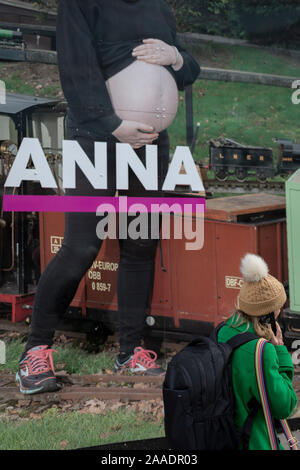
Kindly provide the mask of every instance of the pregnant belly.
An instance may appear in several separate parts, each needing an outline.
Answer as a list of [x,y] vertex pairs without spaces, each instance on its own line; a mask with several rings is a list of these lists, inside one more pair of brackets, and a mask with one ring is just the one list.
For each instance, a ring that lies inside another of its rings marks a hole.
[[176,115],[178,106],[178,91],[176,83],[172,75],[165,67],[136,60],[123,70],[107,80],[106,85],[116,114],[123,120],[135,121],[153,126],[158,133],[169,127]]

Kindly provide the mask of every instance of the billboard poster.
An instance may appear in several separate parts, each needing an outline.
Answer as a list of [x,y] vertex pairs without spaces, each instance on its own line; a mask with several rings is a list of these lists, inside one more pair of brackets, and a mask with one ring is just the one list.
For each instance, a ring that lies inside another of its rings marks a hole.
[[[297,1],[177,0],[0,0],[0,156],[1,160],[0,271],[0,393],[4,403],[0,427],[3,450],[69,450],[94,448],[102,464],[136,465],[139,461],[136,452],[149,450],[148,463],[186,464],[199,462],[198,450],[221,450],[229,445],[222,433],[203,440],[201,407],[214,410],[218,395],[210,385],[213,375],[209,360],[199,368],[201,404],[195,417],[192,387],[195,376],[189,376],[190,391],[186,394],[187,368],[178,380],[177,358],[188,344],[205,344],[216,326],[223,323],[235,333],[247,330],[284,350],[287,368],[298,365],[297,320],[297,226],[294,222],[300,152],[298,117],[300,98],[299,5]],[[264,438],[256,438],[256,429],[247,442],[252,450],[269,449],[269,427],[262,421]],[[291,381],[280,392],[288,395],[291,408],[282,414],[294,413],[296,396]],[[278,298],[262,297],[261,282],[270,282]],[[231,378],[236,399],[243,386]],[[253,303],[247,304],[248,292],[256,288]],[[180,461],[172,450],[186,449]],[[194,441],[183,438],[191,426]],[[132,455],[120,460],[120,450]],[[249,408],[234,412],[247,414]],[[232,428],[241,425],[232,419]],[[282,371],[277,364],[278,381]]]

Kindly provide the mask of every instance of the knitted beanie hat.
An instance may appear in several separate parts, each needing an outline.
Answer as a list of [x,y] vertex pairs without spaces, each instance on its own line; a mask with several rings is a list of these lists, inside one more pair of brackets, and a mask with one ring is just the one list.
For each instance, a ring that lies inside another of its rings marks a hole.
[[238,309],[251,316],[259,316],[266,315],[281,308],[286,301],[286,294],[282,283],[268,273],[268,266],[262,258],[253,254],[246,254],[242,260],[240,268],[244,281],[238,296]]

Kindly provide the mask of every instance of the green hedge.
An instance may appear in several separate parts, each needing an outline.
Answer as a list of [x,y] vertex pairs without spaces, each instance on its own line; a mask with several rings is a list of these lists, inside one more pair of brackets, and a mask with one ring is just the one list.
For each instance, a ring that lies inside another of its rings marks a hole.
[[181,32],[187,31],[194,32],[211,34],[224,35],[230,37],[256,39],[265,42],[270,42],[281,43],[296,39],[300,40],[300,35],[298,32],[300,28],[300,4],[298,0],[195,0],[167,0],[176,17],[178,28]]
[[[251,40],[266,43],[291,43],[300,44],[300,4],[299,0],[166,0],[173,11],[177,21],[178,30],[181,32],[196,32],[200,33],[220,35],[237,38],[247,38]],[[55,7],[57,0],[26,0],[44,7]]]
[[230,21],[229,16],[230,5],[233,0],[210,0],[206,1],[200,0],[166,0],[176,17],[178,30],[181,32],[187,32],[185,31],[212,34],[223,34],[228,33],[228,26]]

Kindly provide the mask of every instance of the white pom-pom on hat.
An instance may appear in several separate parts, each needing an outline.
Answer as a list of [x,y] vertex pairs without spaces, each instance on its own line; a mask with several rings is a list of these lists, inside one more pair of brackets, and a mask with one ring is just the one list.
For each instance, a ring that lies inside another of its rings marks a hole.
[[246,282],[257,282],[266,277],[269,271],[266,263],[260,256],[253,254],[247,253],[241,261],[240,270]]

